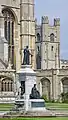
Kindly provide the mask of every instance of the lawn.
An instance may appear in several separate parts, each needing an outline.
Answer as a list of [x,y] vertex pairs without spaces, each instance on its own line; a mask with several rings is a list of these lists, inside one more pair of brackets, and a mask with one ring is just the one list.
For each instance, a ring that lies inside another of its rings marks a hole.
[[11,110],[14,106],[14,104],[0,104],[0,111],[7,111]]
[[7,118],[0,118],[0,120],[68,120],[68,117],[53,117],[49,118],[9,118],[11,119]]
[[[0,118],[0,120],[12,120],[10,119],[15,120],[68,120],[68,117],[47,117],[43,118]],[[68,110],[68,104],[62,103],[46,103],[46,108],[54,109],[54,108],[62,110]],[[11,110],[14,106],[14,104],[0,104],[0,111],[7,111]]]
[[[62,103],[46,103],[46,108],[49,109],[55,109],[64,110],[68,110],[68,104]],[[7,111],[11,110],[14,106],[14,104],[0,104],[0,111]]]
[[68,110],[68,104],[64,103],[46,103],[46,108],[51,109],[57,109],[64,110]]

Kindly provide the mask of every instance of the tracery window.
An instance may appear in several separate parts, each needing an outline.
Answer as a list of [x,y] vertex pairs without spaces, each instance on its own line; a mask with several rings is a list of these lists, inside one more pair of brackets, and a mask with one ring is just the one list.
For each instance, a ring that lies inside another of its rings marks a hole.
[[9,10],[8,9],[4,9],[2,12],[4,17],[4,29],[5,37],[8,42],[8,61],[9,59],[10,58],[13,65],[14,65],[14,21],[15,21],[13,13]]
[[8,79],[6,79],[2,81],[1,86],[1,91],[4,92],[9,92],[7,91],[12,92],[13,90],[13,81]]
[[68,78],[66,78],[62,81],[63,85],[63,92],[66,93],[68,92]]

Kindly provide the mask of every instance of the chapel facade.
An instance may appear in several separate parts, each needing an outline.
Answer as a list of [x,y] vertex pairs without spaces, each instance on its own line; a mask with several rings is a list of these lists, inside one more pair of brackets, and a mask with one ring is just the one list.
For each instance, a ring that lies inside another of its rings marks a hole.
[[59,18],[55,18],[54,21],[54,25],[51,26],[49,23],[49,20],[47,16],[45,16],[41,17],[41,23],[39,26],[38,24],[34,14],[34,0],[4,0],[0,1],[0,101],[4,101],[5,100],[9,101],[13,101],[15,98],[17,90],[16,79],[16,73],[21,67],[22,62],[23,64],[23,51],[24,49],[28,44],[30,52],[34,55],[30,58],[30,64],[32,64],[32,68],[35,72],[36,70],[37,82],[38,89],[40,92],[41,96],[44,95],[49,99],[56,100],[60,100],[60,96],[62,92],[68,92],[68,61],[66,60],[61,60],[60,55],[60,20]]

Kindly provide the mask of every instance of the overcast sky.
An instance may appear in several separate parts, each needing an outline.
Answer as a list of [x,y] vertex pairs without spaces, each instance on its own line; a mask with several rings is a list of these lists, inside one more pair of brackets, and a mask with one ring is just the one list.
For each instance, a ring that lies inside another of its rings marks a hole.
[[68,59],[68,0],[35,0],[35,18],[36,16],[38,20],[38,24],[39,22],[40,24],[41,16],[45,16],[44,15],[49,17],[50,23],[51,24],[53,24],[53,19],[57,17],[58,18],[59,16],[60,20],[60,36],[61,50],[61,58],[64,59]]

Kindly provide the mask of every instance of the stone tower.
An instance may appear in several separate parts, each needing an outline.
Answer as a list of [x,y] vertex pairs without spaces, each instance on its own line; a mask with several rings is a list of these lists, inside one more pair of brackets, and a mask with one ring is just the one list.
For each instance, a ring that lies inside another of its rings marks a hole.
[[49,25],[49,21],[47,16],[45,17],[46,16],[42,17],[42,24],[41,22],[42,26],[42,38],[41,53],[42,53],[41,56],[42,54],[41,59],[42,57],[41,61],[41,65],[42,69],[48,69],[55,68],[53,69],[58,68],[59,68],[59,64],[60,60],[59,58],[60,52],[60,48],[59,50],[60,46],[60,20],[58,19],[54,19],[54,25],[53,26]]
[[42,66],[38,68],[43,69],[53,69],[51,68],[56,69],[58,69],[60,66],[60,19],[58,18],[54,19],[54,24],[52,27],[49,23],[49,21],[47,16],[45,16],[47,17],[43,16],[41,21],[41,25],[40,26],[36,26],[36,37],[37,35],[36,44],[36,48],[39,48],[40,57],[41,56],[39,61],[37,62],[42,64],[40,65],[39,63],[39,66]]
[[21,42],[21,46],[20,47],[22,52],[21,53],[21,59],[22,61],[20,62],[23,62],[23,50],[26,46],[30,46],[29,47],[30,52],[34,55],[33,56],[31,59],[31,62],[33,69],[35,65],[35,27],[34,12],[34,0],[20,0],[20,32]]

